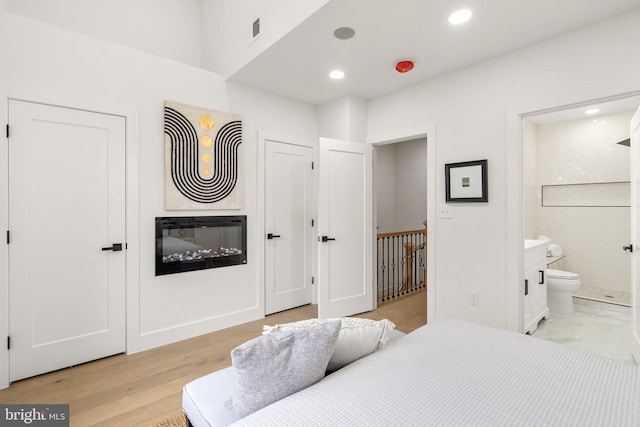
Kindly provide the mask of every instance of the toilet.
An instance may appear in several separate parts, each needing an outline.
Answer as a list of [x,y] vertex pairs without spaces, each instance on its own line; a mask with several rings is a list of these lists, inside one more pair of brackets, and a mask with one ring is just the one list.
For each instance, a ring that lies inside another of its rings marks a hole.
[[550,311],[554,312],[572,314],[574,311],[572,295],[581,285],[580,276],[575,273],[559,270],[551,269],[547,269],[546,273],[547,281],[547,304]]

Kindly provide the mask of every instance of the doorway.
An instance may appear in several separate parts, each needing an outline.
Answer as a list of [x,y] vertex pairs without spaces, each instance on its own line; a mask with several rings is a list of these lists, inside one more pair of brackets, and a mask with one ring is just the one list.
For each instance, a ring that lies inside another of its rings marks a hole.
[[525,239],[537,239],[540,235],[550,239],[550,249],[554,256],[547,259],[550,269],[573,272],[579,275],[582,285],[574,294],[576,298],[629,306],[631,301],[630,272],[630,258],[621,248],[628,242],[630,233],[630,153],[629,146],[620,143],[629,139],[629,122],[635,110],[614,111],[612,106],[608,112],[586,115],[583,111],[596,111],[588,108],[583,109],[578,117],[557,119],[555,115],[531,116],[524,120],[523,142],[525,147],[524,174],[524,219]]
[[535,336],[575,347],[627,363],[634,363],[631,354],[631,339],[628,332],[632,325],[631,296],[634,284],[631,275],[631,256],[622,248],[629,244],[633,207],[630,198],[630,181],[629,122],[640,101],[637,95],[583,103],[566,108],[551,110],[523,115],[521,123],[522,141],[522,165],[524,184],[522,188],[524,238],[550,238],[553,246],[549,246],[548,268],[576,273],[581,277],[582,285],[573,295],[574,314],[556,313],[551,310],[550,318],[540,324]]
[[424,247],[428,209],[427,170],[428,152],[427,137],[375,146],[375,183],[377,250],[377,283],[378,303],[388,301],[426,288],[425,272],[427,265]]
[[9,255],[10,323],[9,380],[13,381],[96,359],[125,351],[125,193],[125,117],[21,101],[9,100],[9,228],[10,234]]

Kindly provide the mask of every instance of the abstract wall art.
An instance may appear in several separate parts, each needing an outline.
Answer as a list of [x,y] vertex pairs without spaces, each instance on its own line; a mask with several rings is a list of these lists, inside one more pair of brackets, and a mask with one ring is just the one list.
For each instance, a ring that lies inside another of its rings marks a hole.
[[165,101],[164,109],[165,157],[165,210],[217,209],[240,209],[242,205],[242,158],[241,154],[242,132],[242,119],[236,115]]
[[459,202],[463,203],[476,202],[488,202],[487,159],[482,160],[445,164],[445,190],[446,202]]

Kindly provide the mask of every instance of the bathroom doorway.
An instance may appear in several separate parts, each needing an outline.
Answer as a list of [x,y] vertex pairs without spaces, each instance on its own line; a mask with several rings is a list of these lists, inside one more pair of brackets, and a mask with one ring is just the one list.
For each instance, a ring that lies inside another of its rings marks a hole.
[[551,241],[548,260],[549,268],[573,272],[579,275],[583,285],[573,294],[579,298],[627,306],[631,304],[630,257],[622,249],[630,240],[630,176],[629,123],[637,107],[637,101],[625,100],[527,117],[523,122],[524,166],[524,238],[535,239],[543,236]]
[[522,123],[523,159],[523,219],[524,237],[530,239],[547,238],[551,240],[548,268],[579,274],[582,285],[573,295],[575,314],[550,313],[550,318],[540,323],[535,336],[603,355],[622,362],[633,364],[630,345],[632,291],[630,254],[622,249],[630,243],[631,212],[630,189],[630,121],[640,104],[640,95],[610,101],[525,116]]

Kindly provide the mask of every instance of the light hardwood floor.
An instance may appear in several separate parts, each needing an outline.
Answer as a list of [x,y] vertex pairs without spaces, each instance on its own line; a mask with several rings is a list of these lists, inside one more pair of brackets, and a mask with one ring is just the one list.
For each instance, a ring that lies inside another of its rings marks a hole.
[[[309,305],[268,316],[263,319],[150,350],[131,355],[118,355],[13,383],[8,389],[0,390],[0,402],[7,404],[70,404],[70,426],[149,426],[158,423],[181,410],[181,397],[182,387],[191,380],[231,365],[230,351],[238,345],[261,334],[263,325],[270,325],[317,317],[317,306]],[[426,292],[422,291],[390,303],[386,303],[374,311],[356,316],[378,320],[386,318],[394,322],[399,330],[407,333],[426,323]]]

